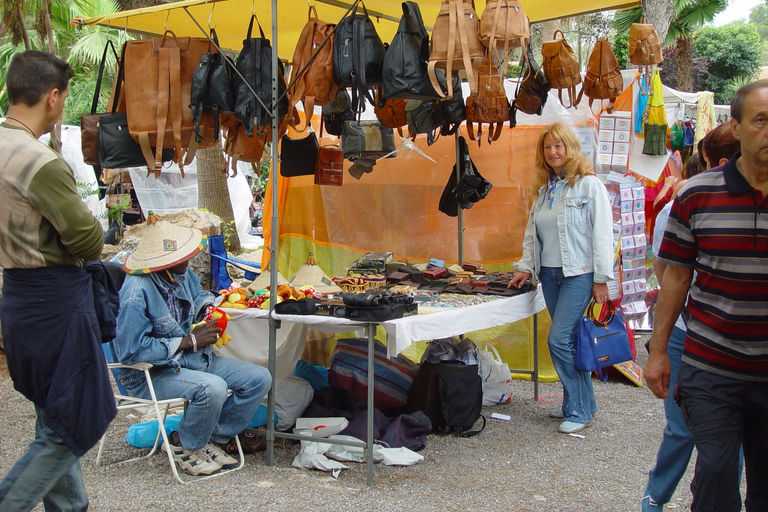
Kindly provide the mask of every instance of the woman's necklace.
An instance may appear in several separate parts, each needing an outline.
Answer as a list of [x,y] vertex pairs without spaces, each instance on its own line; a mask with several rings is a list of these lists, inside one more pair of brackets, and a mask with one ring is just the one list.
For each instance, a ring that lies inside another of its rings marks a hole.
[[18,123],[28,130],[33,137],[34,137],[34,131],[27,125],[23,122],[16,118],[10,116],[6,116],[6,120],[10,120],[14,121]]

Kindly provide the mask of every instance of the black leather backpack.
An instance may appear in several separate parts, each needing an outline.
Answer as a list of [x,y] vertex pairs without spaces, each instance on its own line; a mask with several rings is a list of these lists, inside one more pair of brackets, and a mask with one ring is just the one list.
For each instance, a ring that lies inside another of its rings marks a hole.
[[[193,112],[193,118],[195,138],[199,142],[203,140],[200,130],[200,121],[203,111],[212,111],[214,118],[214,141],[219,139],[219,113],[233,113],[235,105],[235,97],[231,78],[233,74],[234,62],[227,56],[219,53],[216,48],[210,48],[209,52],[202,56],[193,74],[191,85],[191,97],[190,108]],[[215,29],[211,29],[211,38],[218,49],[219,43]]]
[[513,103],[512,101],[511,123],[513,127],[516,123],[516,111],[519,110],[530,115],[541,115],[547,100],[550,87],[542,68],[535,62],[531,45],[527,45],[525,53],[521,59],[520,64],[523,69],[523,75],[522,80],[518,83]]

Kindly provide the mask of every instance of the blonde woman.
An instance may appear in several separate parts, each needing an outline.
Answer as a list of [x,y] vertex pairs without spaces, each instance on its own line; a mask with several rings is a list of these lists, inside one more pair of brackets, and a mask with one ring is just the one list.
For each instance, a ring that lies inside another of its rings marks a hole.
[[579,320],[592,296],[599,304],[609,299],[607,282],[613,279],[613,241],[612,214],[606,189],[595,175],[591,164],[582,154],[578,139],[570,129],[560,122],[543,128],[537,143],[535,173],[533,183],[534,199],[524,237],[522,259],[514,265],[516,272],[509,285],[519,288],[527,281],[540,282],[552,323],[548,337],[550,355],[563,387],[563,407],[548,413],[551,417],[563,420],[558,430],[564,433],[576,433],[590,426],[597,409],[590,374],[575,370],[575,334]]

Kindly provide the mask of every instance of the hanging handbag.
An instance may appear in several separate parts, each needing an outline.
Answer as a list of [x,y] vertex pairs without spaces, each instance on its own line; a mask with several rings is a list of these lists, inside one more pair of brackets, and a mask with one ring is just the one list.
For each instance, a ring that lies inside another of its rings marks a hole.
[[[338,24],[333,50],[333,71],[335,83],[340,87],[351,87],[352,93],[352,110],[358,114],[365,110],[365,97],[373,105],[375,102],[369,88],[382,82],[382,66],[386,50],[376,31],[373,23],[369,17],[364,3],[360,2],[351,13]],[[362,13],[358,12],[362,3]]]
[[512,126],[516,125],[516,111],[518,110],[530,115],[541,115],[548,97],[548,93],[551,88],[542,68],[534,61],[532,48],[529,44],[525,50],[526,56],[521,58],[520,65],[523,70],[523,75],[517,85],[515,97],[512,103],[511,122]]
[[387,50],[383,61],[382,78],[382,86],[384,94],[387,99],[394,99],[399,98],[406,99],[429,100],[440,97],[435,90],[429,78],[427,70],[430,52],[429,41],[429,35],[424,25],[419,6],[415,2],[407,1],[402,3],[403,16],[401,18],[397,32]]
[[344,158],[354,161],[361,158],[378,158],[394,152],[396,148],[394,141],[394,133],[391,128],[383,127],[379,121],[358,121],[352,120],[345,122],[342,137],[342,149]]
[[330,135],[341,136],[343,131],[345,121],[354,119],[354,113],[351,107],[351,99],[346,89],[342,88],[338,92],[334,101],[327,105],[322,107],[322,119],[325,129]]
[[407,100],[406,107],[406,117],[409,130],[413,136],[420,134],[426,134],[428,146],[434,144],[439,136],[441,125],[438,121],[432,108],[434,101]]
[[[499,75],[498,70],[490,54],[489,54],[482,66],[478,69],[478,86],[479,92],[477,96],[470,96],[466,101],[466,107],[467,129],[469,138],[481,143],[482,129],[484,122],[489,124],[487,140],[489,144],[496,140],[500,137],[503,124],[510,120],[510,105],[506,95],[503,77]],[[478,123],[477,135],[475,135],[474,123]]]
[[601,381],[606,382],[609,374],[603,369],[619,363],[632,360],[626,329],[620,307],[615,307],[611,301],[607,302],[605,318],[600,319],[600,315],[596,310],[600,305],[592,299],[587,307],[586,314],[580,319],[576,339],[575,366],[577,371],[597,371]]
[[623,91],[623,79],[618,62],[607,39],[597,40],[595,47],[590,55],[583,81],[583,91],[589,99],[590,109],[595,99],[606,99],[610,100],[608,108],[612,108],[614,101]]
[[286,135],[282,137],[281,141],[280,162],[280,176],[289,177],[309,175],[314,175],[315,173],[319,147],[317,138],[314,132],[310,132],[308,136],[300,139],[292,139]]
[[111,40],[108,40],[105,46],[98,73],[96,85],[90,114],[81,116],[81,146],[84,162],[89,165],[99,165],[98,150],[98,133],[99,119],[104,113],[97,113],[99,99],[104,70],[107,60],[108,50],[111,49],[115,58],[115,62],[119,64],[119,58]]
[[324,185],[341,186],[343,182],[343,154],[341,148],[335,145],[325,145],[319,148],[315,171],[315,176],[314,183],[317,185]]
[[[453,80],[453,95],[449,98],[444,98],[432,102],[432,110],[435,116],[436,121],[441,127],[440,134],[444,136],[455,134],[459,127],[466,119],[466,107],[461,82],[456,73]],[[441,72],[438,69],[438,78]]]
[[[576,87],[581,81],[580,65],[572,48],[565,39],[561,29],[554,32],[553,41],[547,41],[542,44],[542,67],[551,88],[558,89],[559,100],[564,107],[568,108],[577,106],[581,97],[576,95]],[[562,98],[562,89],[568,90],[569,105],[565,105]],[[558,32],[562,38],[557,39]]]
[[235,104],[234,91],[231,86],[234,63],[229,57],[218,52],[219,43],[216,31],[212,28],[209,33],[216,47],[211,47],[209,42],[209,51],[202,56],[192,76],[190,107],[193,113],[193,124],[196,142],[201,142],[204,138],[201,132],[200,123],[203,111],[211,112],[213,116],[213,142],[218,141],[219,137],[219,113],[233,113]]
[[[264,36],[264,32],[255,15],[252,14],[246,38],[243,42],[243,47],[238,57],[236,67],[246,82],[235,76],[235,117],[243,124],[245,132],[248,137],[253,136],[254,127],[271,126],[272,119],[272,50],[270,41]],[[288,111],[288,100],[285,94],[286,85],[282,61],[278,61],[278,97],[282,97],[277,106],[278,118],[281,121]],[[260,37],[251,38],[254,20],[256,20],[259,29]]]
[[[469,209],[478,201],[486,197],[493,185],[481,176],[471,159],[465,137],[459,137],[459,158],[453,169],[439,201],[439,210],[447,215],[454,217],[458,216],[458,208]],[[459,175],[458,179],[456,169],[459,165]]]

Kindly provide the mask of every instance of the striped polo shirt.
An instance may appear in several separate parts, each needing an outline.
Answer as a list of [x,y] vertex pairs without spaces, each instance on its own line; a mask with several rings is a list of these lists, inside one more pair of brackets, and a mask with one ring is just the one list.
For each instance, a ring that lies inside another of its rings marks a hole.
[[739,379],[768,381],[768,199],[750,185],[737,169],[736,160],[741,156],[739,152],[725,165],[692,177],[672,207],[658,259],[669,265],[693,267],[697,273],[691,288],[686,308],[690,315],[683,355],[686,363],[711,372]]

